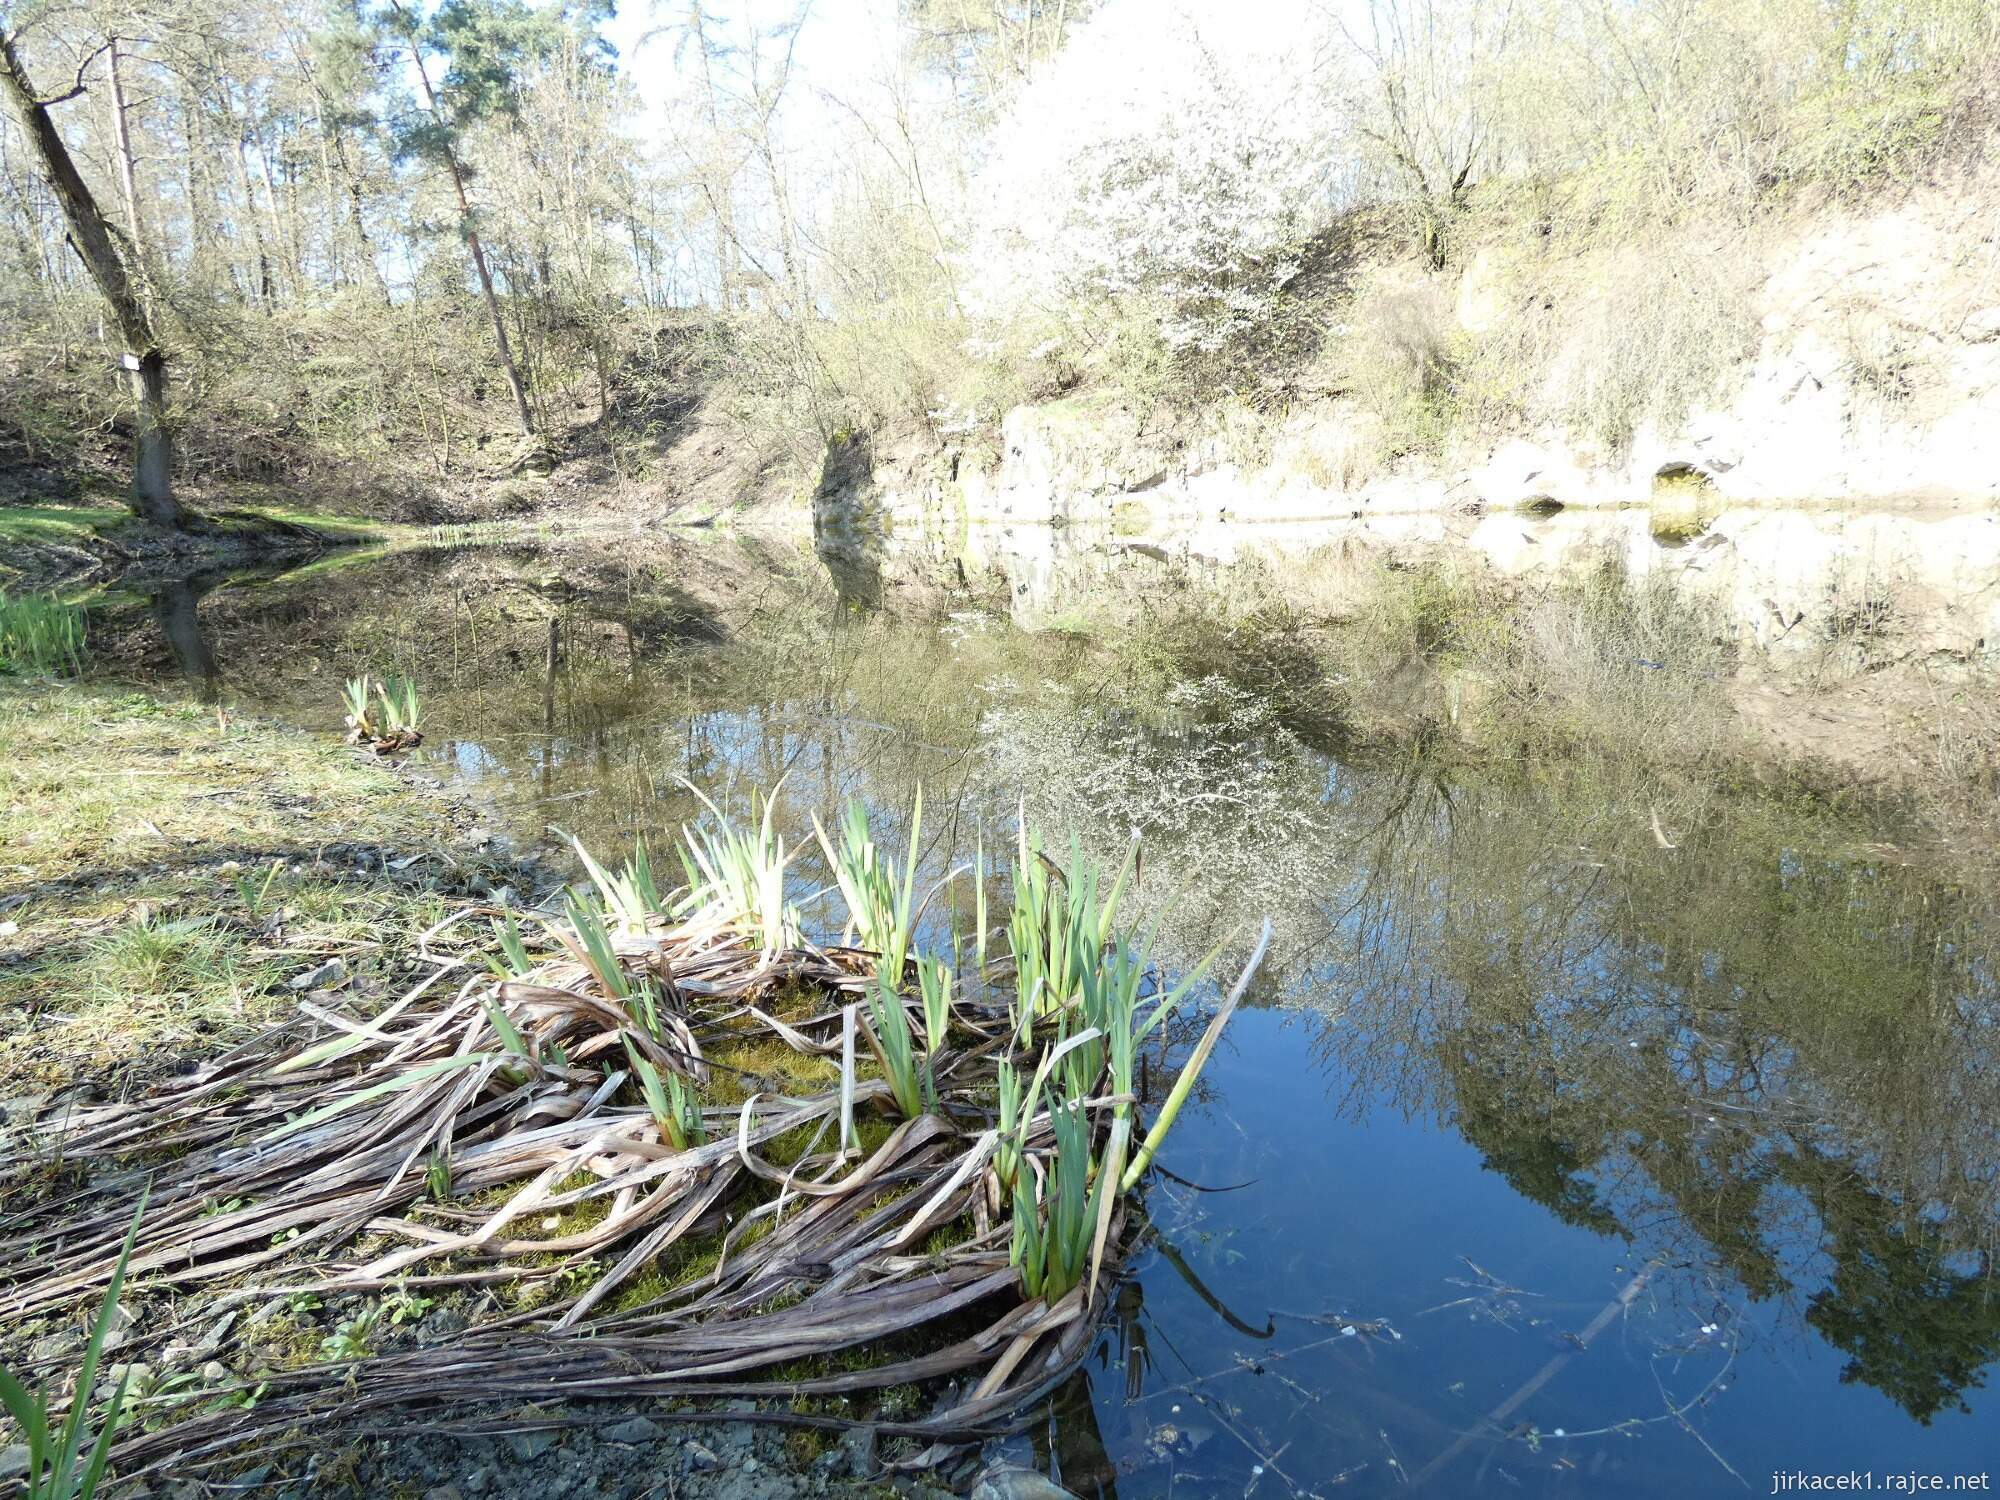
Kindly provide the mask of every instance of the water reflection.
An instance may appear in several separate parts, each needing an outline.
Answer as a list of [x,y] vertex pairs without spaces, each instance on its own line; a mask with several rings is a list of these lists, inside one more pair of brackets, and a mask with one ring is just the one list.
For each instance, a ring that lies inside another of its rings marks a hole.
[[956,567],[857,582],[803,549],[713,541],[648,549],[422,553],[255,587],[194,591],[98,634],[129,666],[167,669],[157,631],[235,698],[333,729],[341,677],[363,670],[413,674],[424,687],[436,770],[454,770],[526,836],[555,826],[607,846],[695,814],[682,777],[726,799],[783,777],[794,831],[854,793],[894,823],[923,783],[927,865],[939,873],[1008,838],[1017,807],[1114,857],[1135,828],[1146,838],[1139,897],[1174,962],[1185,963],[1271,913],[1282,939],[1172,1149],[1100,1346],[1021,1453],[1080,1493],[1123,1496],[1538,1492],[1655,1496],[1718,1493],[1785,1467],[1976,1469],[2000,1330],[1993,1266],[2000,986],[1993,893],[1883,852],[1883,828],[1768,796],[1574,762],[1469,770],[1416,743],[1375,758],[1334,757],[1257,692],[1009,626],[1010,594],[967,589]]
[[200,703],[216,703],[223,679],[214,651],[203,629],[198,608],[201,598],[227,581],[223,575],[208,575],[171,580],[153,587],[149,599],[149,609],[182,677],[192,686]]

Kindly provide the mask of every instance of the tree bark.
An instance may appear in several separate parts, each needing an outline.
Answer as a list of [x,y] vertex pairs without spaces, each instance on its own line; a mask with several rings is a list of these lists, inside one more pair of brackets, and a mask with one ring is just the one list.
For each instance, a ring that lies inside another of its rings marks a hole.
[[165,421],[166,359],[148,311],[113,240],[108,224],[30,79],[11,35],[0,31],[0,89],[14,109],[63,214],[72,244],[107,304],[125,345],[123,364],[133,391],[138,417],[132,507],[143,519],[179,530],[187,520],[173,493],[171,436]]

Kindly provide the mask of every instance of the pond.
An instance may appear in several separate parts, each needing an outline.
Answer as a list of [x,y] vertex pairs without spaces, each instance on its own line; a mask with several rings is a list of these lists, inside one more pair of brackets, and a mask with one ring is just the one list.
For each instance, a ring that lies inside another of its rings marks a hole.
[[1012,1450],[1081,1496],[1475,1495],[1674,1496],[1772,1491],[1774,1472],[1978,1475],[2000,1454],[1989,1376],[2000,1351],[2000,1283],[1993,1279],[2000,945],[1992,897],[1896,851],[1883,827],[1793,796],[1677,782],[1575,759],[1471,767],[1417,742],[1360,752],[1224,673],[1190,678],[1141,650],[1010,624],[1011,583],[943,562],[854,581],[801,545],[721,538],[604,540],[343,557],[280,578],[194,579],[104,608],[97,636],[115,668],[335,731],[341,679],[364,670],[409,674],[423,689],[430,736],[415,765],[491,803],[496,831],[530,842],[568,833],[608,850],[701,814],[690,785],[735,809],[783,779],[781,816],[795,842],[851,794],[900,834],[922,785],[924,861],[937,874],[1008,847],[1018,812],[1115,863],[1135,829],[1144,841],[1137,896],[1167,962],[1183,969],[1216,947],[1232,976],[1266,915],[1277,941],[1174,1135],[1093,1358]]

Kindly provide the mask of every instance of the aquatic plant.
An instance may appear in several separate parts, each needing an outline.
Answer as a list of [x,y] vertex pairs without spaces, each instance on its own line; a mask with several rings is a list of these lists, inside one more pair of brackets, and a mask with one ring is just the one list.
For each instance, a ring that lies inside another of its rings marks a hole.
[[414,680],[407,678],[392,678],[376,684],[376,693],[382,709],[384,727],[388,735],[406,737],[420,733],[422,714],[420,693]]
[[694,823],[684,826],[681,859],[688,886],[673,912],[740,931],[763,951],[776,953],[794,945],[799,932],[797,911],[785,901],[784,874],[790,859],[783,839],[773,828],[777,789],[768,797],[752,796],[753,825],[748,831],[738,830],[708,796],[691,787],[716,822],[714,830]]
[[877,973],[900,986],[912,943],[915,918],[915,879],[921,829],[923,800],[920,786],[913,803],[906,863],[900,880],[873,840],[865,808],[858,798],[849,800],[841,822],[838,848],[815,816],[813,825],[823,852],[848,907],[850,924],[862,946],[877,955]]
[[387,753],[416,746],[422,742],[422,709],[420,693],[413,680],[406,678],[378,680],[365,673],[344,683],[342,696],[349,742],[369,745],[378,753]]
[[664,1137],[677,1151],[705,1143],[707,1137],[698,1097],[693,1089],[679,1073],[670,1069],[664,1070],[642,1055],[629,1037],[624,1044],[628,1059],[639,1082],[648,1107]]
[[1043,852],[1039,836],[1022,813],[1017,856],[1014,868],[1014,902],[1007,929],[1015,970],[1015,1026],[1024,1044],[1032,1039],[1034,1019],[1055,1014],[1077,1001],[1109,938],[1123,890],[1136,864],[1137,844],[1135,839],[1114,881],[1100,899],[1101,871],[1094,861],[1087,859],[1073,836],[1068,872],[1059,871]]
[[[914,953],[914,976],[867,950],[765,945],[785,863],[764,802],[756,831],[706,828],[688,838],[689,889],[662,894],[637,849],[615,874],[593,857],[551,930],[557,950],[532,956],[511,915],[457,928],[491,963],[454,991],[424,981],[372,1021],[313,1040],[288,1023],[208,1072],[68,1120],[64,1159],[84,1167],[154,1159],[162,1211],[137,1230],[137,1251],[162,1291],[248,1275],[287,1294],[326,1296],[398,1286],[414,1296],[472,1275],[505,1283],[516,1317],[467,1344],[371,1353],[365,1337],[342,1343],[338,1376],[306,1366],[245,1405],[219,1406],[114,1444],[122,1477],[157,1473],[187,1456],[337,1420],[354,1389],[372,1405],[463,1400],[521,1403],[555,1388],[666,1399],[758,1394],[761,1375],[807,1357],[842,1361],[788,1392],[830,1397],[960,1374],[957,1397],[907,1429],[944,1437],[999,1419],[1088,1350],[1106,1264],[1120,1254],[1130,1193],[1264,951],[1261,942],[1135,1156],[1140,1110],[1134,1055],[1195,982],[1158,982],[1143,943],[1110,929],[1124,875],[1106,885],[1078,853],[1067,870],[1046,862],[1034,929],[1049,940],[1029,966],[1059,1002],[1024,1040],[1003,1003],[961,995],[953,961]],[[0,1253],[9,1316],[48,1316],[107,1283],[110,1233],[129,1171],[94,1170],[80,1197],[26,1209]],[[851,818],[842,854],[864,909],[847,915],[898,945],[916,917],[915,859],[887,860]],[[955,1313],[981,1318],[982,1333],[878,1358],[882,1328],[909,1334]],[[46,1164],[13,1148],[0,1162],[0,1191]],[[716,1129],[722,1104],[735,1110],[734,1131]],[[366,1230],[366,1253],[339,1254]]]
[[867,1011],[865,1033],[882,1067],[896,1107],[904,1117],[913,1119],[926,1112],[933,1096],[933,1085],[928,1056],[919,1057],[903,998],[878,974],[865,992]]
[[572,837],[571,843],[608,911],[615,914],[622,930],[643,931],[649,921],[667,914],[668,908],[658,888],[646,843],[643,838],[637,840],[623,868],[615,875],[606,870],[576,838]]
[[86,613],[80,605],[64,603],[49,595],[21,595],[11,597],[0,589],[0,671],[33,675],[78,674],[83,670],[87,647]]
[[513,914],[510,910],[490,924],[496,946],[499,951],[498,958],[488,955],[488,967],[498,978],[526,978],[533,971],[533,964],[527,953],[520,929]]
[[373,697],[373,681],[365,674],[360,677],[347,680],[343,687],[343,701],[346,711],[344,718],[353,738],[371,740],[377,736],[376,722],[372,711]]
[[929,955],[919,954],[916,963],[925,1023],[925,1054],[933,1058],[943,1047],[947,1039],[952,1012],[953,970],[941,960]]

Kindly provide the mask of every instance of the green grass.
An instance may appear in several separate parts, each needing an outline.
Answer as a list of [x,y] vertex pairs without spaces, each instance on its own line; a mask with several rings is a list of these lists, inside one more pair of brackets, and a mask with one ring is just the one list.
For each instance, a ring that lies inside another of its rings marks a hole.
[[363,845],[399,855],[439,848],[454,836],[451,807],[332,740],[257,722],[220,721],[214,709],[95,688],[0,681],[0,900],[15,898],[4,916],[18,928],[0,944],[0,1079],[62,1084],[83,1070],[165,1055],[174,1047],[212,1044],[259,1025],[291,997],[283,981],[341,954],[358,982],[376,964],[394,967],[408,936],[444,916],[442,897],[419,886],[421,868],[397,883],[357,874],[348,858],[321,858],[329,844]]
[[292,505],[258,502],[228,506],[229,511],[288,525],[302,526],[337,538],[358,540],[386,538],[407,530],[416,530],[366,516],[317,511]]
[[85,657],[87,629],[83,608],[48,596],[31,594],[11,598],[0,588],[0,671],[41,675],[81,672]]
[[58,545],[75,546],[116,529],[132,519],[130,511],[121,506],[93,505],[27,505],[0,507],[0,542],[12,545]]

